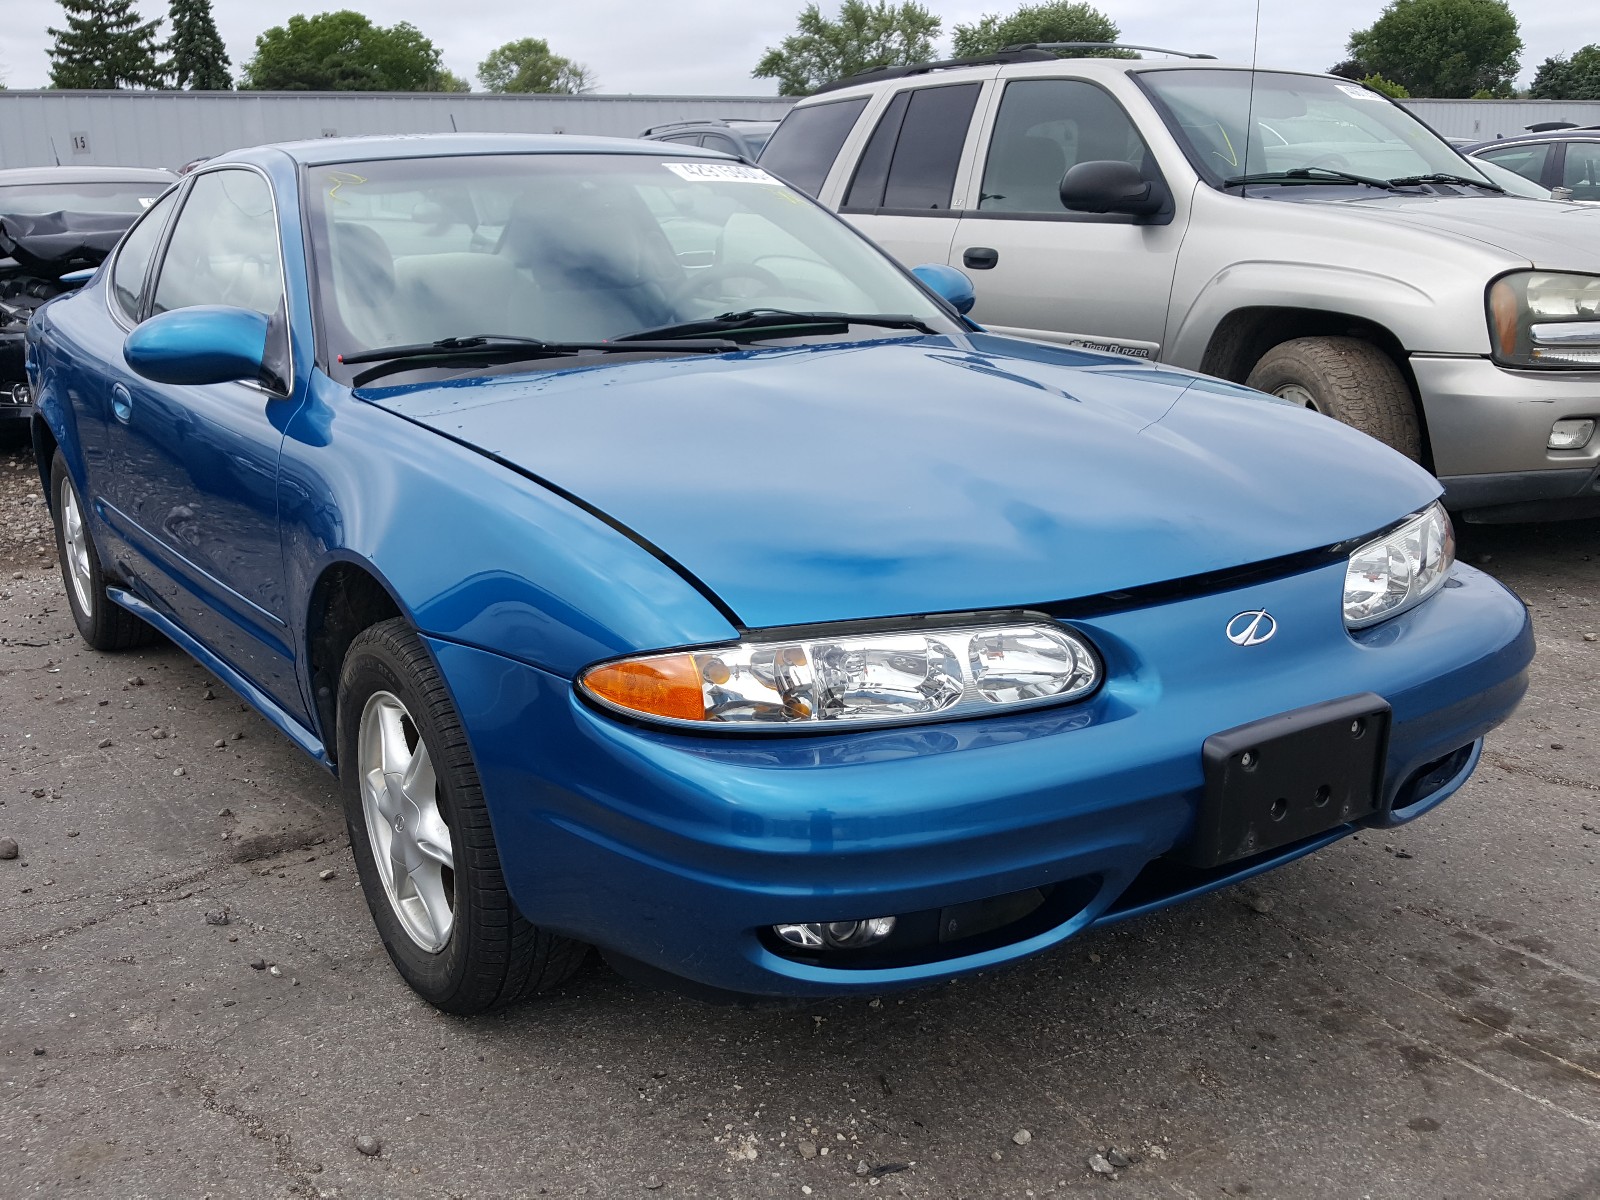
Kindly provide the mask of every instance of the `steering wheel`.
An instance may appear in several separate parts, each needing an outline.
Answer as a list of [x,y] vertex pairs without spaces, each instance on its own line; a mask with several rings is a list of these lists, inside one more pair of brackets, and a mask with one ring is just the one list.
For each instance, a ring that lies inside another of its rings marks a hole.
[[[773,272],[752,264],[729,264],[699,271],[690,276],[678,294],[677,299],[695,299],[704,297],[711,293],[712,289],[730,280],[742,279],[754,282],[769,295],[787,294],[785,285]],[[746,292],[724,297],[733,300],[747,299],[755,293]]]

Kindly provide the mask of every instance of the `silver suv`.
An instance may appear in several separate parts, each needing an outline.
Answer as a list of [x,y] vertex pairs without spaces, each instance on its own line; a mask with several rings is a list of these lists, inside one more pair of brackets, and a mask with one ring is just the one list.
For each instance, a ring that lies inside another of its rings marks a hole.
[[1232,67],[1212,62],[1059,57],[1047,49],[1019,48],[985,60],[886,69],[843,81],[799,102],[767,144],[760,163],[840,212],[904,263],[946,262],[979,273],[974,318],[1001,332],[1170,363],[1253,385],[1350,423],[1428,465],[1444,482],[1450,506],[1482,521],[1600,514],[1600,210],[1509,195],[1419,121],[1378,93],[1338,77]]

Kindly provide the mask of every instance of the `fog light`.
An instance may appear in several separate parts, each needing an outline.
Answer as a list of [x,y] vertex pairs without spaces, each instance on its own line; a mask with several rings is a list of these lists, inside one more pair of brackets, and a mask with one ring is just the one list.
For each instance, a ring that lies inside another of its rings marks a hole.
[[781,924],[773,926],[774,933],[786,943],[806,949],[830,948],[837,949],[858,948],[873,945],[887,938],[895,926],[897,919],[891,916],[858,920],[821,923]]
[[1569,450],[1580,449],[1586,445],[1593,435],[1596,423],[1595,419],[1563,419],[1553,423],[1547,442],[1548,449]]

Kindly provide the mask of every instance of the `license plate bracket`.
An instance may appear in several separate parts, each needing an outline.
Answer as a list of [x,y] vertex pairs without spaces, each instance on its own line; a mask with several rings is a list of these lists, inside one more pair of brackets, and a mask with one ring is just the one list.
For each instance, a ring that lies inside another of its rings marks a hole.
[[1174,849],[1171,856],[1194,867],[1210,867],[1269,851],[1373,814],[1379,802],[1391,718],[1390,705],[1376,694],[1362,693],[1287,712],[1210,736],[1202,748],[1205,788],[1191,839]]

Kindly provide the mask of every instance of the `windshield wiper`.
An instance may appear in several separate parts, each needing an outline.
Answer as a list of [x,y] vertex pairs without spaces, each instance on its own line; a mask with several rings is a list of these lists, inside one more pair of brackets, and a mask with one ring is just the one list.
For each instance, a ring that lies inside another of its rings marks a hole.
[[1503,194],[1505,189],[1499,185],[1486,180],[1470,178],[1448,173],[1427,173],[1389,179],[1389,183],[1401,186],[1429,183],[1447,183],[1479,187]]
[[1224,180],[1224,187],[1253,184],[1277,184],[1354,182],[1389,191],[1395,191],[1399,182],[1366,176],[1329,168],[1312,166],[1295,168],[1282,171],[1238,176]]
[[347,365],[370,363],[379,364],[355,375],[352,383],[358,387],[386,375],[413,368],[422,360],[446,361],[463,357],[491,359],[494,363],[507,363],[587,353],[725,353],[739,349],[738,344],[728,339],[649,341],[635,338],[623,346],[613,341],[583,342],[555,342],[509,335],[484,334],[462,337],[451,337],[428,343],[398,345],[339,355],[338,362]]
[[820,327],[837,332],[846,332],[851,325],[913,330],[931,335],[941,332],[920,319],[906,314],[861,314],[825,311],[804,312],[773,308],[757,308],[726,313],[707,319],[672,324],[640,330],[617,338],[617,342],[634,342],[645,339],[691,337],[703,334],[740,332],[789,328],[813,330]]

